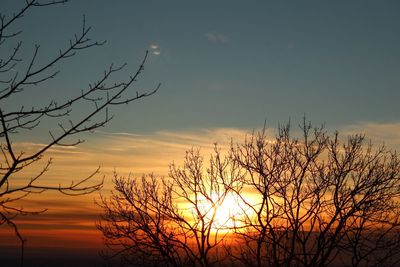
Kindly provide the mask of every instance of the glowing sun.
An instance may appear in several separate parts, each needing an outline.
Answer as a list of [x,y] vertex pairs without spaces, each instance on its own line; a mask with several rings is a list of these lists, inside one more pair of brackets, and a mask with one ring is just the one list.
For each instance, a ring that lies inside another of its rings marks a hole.
[[201,209],[206,213],[205,217],[209,220],[213,220],[212,224],[212,228],[220,230],[227,230],[229,231],[241,225],[241,218],[243,217],[243,213],[242,205],[240,205],[240,198],[232,194],[228,194],[224,197],[221,197],[214,193],[211,197],[212,201],[206,199],[203,204]]

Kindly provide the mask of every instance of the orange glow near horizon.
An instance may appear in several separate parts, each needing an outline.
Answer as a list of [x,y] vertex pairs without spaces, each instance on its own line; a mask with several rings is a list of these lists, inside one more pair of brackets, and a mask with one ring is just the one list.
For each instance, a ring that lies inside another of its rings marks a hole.
[[[213,145],[209,140],[218,141],[218,147],[225,152],[230,143],[229,136],[233,137],[235,142],[241,142],[248,132],[238,129],[221,129],[207,131],[191,132],[160,132],[149,136],[121,134],[98,134],[80,146],[72,148],[56,147],[50,151],[43,160],[29,167],[22,174],[26,180],[36,175],[48,158],[54,158],[50,169],[39,182],[56,186],[70,184],[72,180],[77,180],[88,175],[101,164],[101,173],[96,177],[94,182],[101,181],[103,174],[105,178],[105,183],[101,193],[108,194],[113,189],[112,178],[114,169],[120,176],[126,176],[131,172],[134,177],[140,178],[142,174],[153,173],[158,177],[167,176],[169,164],[174,161],[178,165],[182,164],[186,149],[193,147],[201,147],[200,154],[206,157],[213,153]],[[20,216],[15,220],[24,238],[28,239],[27,246],[52,246],[58,242],[66,247],[87,246],[101,246],[101,232],[97,230],[95,224],[100,218],[101,210],[94,204],[94,200],[99,198],[99,192],[84,196],[72,197],[52,192],[45,192],[41,194],[31,194],[26,200],[13,203],[15,207],[27,210],[39,210],[47,208],[47,212],[38,215]],[[226,228],[226,232],[234,226],[239,227],[243,212],[242,208],[246,208],[234,195],[228,195],[222,203],[218,205],[213,228]],[[3,223],[0,228],[0,245],[19,244],[12,228]],[[254,193],[244,187],[242,196],[253,207],[260,205],[260,198]],[[19,143],[21,150],[30,152],[42,144],[26,143]],[[181,205],[183,209],[188,213],[188,205]],[[208,202],[205,209],[209,209],[213,206]],[[212,196],[214,202],[217,196]],[[66,238],[71,241],[65,242]],[[271,131],[271,141],[273,136]]]
[[[144,174],[153,173],[158,177],[168,176],[169,164],[173,161],[179,165],[183,161],[186,150],[192,147],[200,147],[202,155],[206,156],[211,154],[213,150],[213,144],[210,140],[217,141],[222,150],[228,146],[230,141],[229,137],[243,137],[246,132],[239,129],[222,129],[202,130],[195,132],[158,132],[148,136],[128,134],[99,133],[91,137],[88,141],[76,147],[67,147],[57,146],[51,149],[42,160],[26,168],[15,177],[11,186],[17,186],[22,184],[39,173],[49,158],[53,159],[50,169],[38,180],[38,184],[45,184],[54,186],[65,185],[88,176],[100,166],[100,172],[90,183],[99,183],[104,175],[105,179],[101,194],[108,195],[113,188],[112,177],[115,170],[119,175],[127,177],[130,173],[134,177],[140,178]],[[47,209],[43,214],[20,216],[14,220],[23,237],[27,240],[27,247],[53,247],[57,244],[67,248],[82,247],[102,247],[102,233],[96,229],[95,223],[100,219],[102,211],[94,202],[100,198],[98,191],[88,195],[73,197],[56,192],[47,191],[39,194],[32,194],[25,199],[12,203],[15,208],[22,208],[27,211],[36,211]],[[3,223],[0,227],[0,246],[19,246],[19,242],[12,228]],[[28,142],[15,143],[17,149],[31,154],[44,144]]]

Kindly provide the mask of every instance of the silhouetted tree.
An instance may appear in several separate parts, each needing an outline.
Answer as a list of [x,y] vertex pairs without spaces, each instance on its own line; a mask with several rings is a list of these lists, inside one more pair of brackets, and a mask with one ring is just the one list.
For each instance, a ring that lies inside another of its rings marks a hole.
[[246,229],[237,229],[238,246],[232,255],[248,266],[379,266],[398,264],[400,218],[400,162],[396,153],[387,150],[383,147],[374,149],[370,144],[366,144],[363,135],[349,136],[347,142],[341,143],[337,133],[329,137],[322,128],[315,129],[305,122],[302,126],[303,137],[299,139],[290,137],[289,126],[281,128],[275,140],[269,140],[264,132],[251,137],[243,144],[232,148],[232,162],[241,166],[246,173],[243,187],[253,193],[253,201],[247,200],[241,192],[237,191],[245,207],[243,211],[245,215],[239,218]]
[[[349,136],[346,142],[340,141],[338,133],[329,136],[322,127],[314,129],[308,122],[301,125],[302,138],[291,137],[289,126],[280,128],[276,138],[268,138],[265,130],[246,139],[242,144],[232,145],[226,158],[221,162],[218,149],[212,159],[209,170],[202,170],[198,154],[189,153],[182,171],[172,165],[169,178],[157,179],[153,176],[143,178],[140,182],[134,179],[115,178],[115,194],[109,199],[103,199],[104,221],[98,226],[104,235],[106,242],[116,255],[120,253],[133,264],[140,264],[137,259],[142,258],[148,263],[149,259],[172,266],[208,266],[217,263],[221,265],[230,263],[239,266],[394,266],[399,262],[400,242],[400,162],[397,154],[383,147],[375,148],[360,135]],[[232,193],[238,198],[234,208],[242,210],[234,214],[229,223],[217,224],[218,210]],[[222,237],[209,244],[211,230],[224,233]],[[203,198],[207,200],[210,210],[204,211]],[[210,261],[211,257],[223,256],[220,262]],[[212,197],[216,190],[219,198]]]
[[[126,95],[128,88],[132,87],[143,69],[147,54],[138,69],[126,81],[116,82],[112,81],[114,74],[122,69],[125,65],[118,67],[111,65],[98,80],[89,85],[87,89],[78,94],[59,103],[54,100],[39,106],[27,107],[9,104],[12,97],[14,103],[18,103],[17,99],[22,100],[28,96],[24,93],[56,77],[59,72],[58,67],[66,59],[74,56],[81,51],[96,46],[101,46],[103,42],[92,41],[88,36],[90,29],[86,24],[84,18],[81,30],[69,42],[67,47],[58,51],[46,62],[39,60],[40,54],[40,46],[36,45],[31,58],[21,58],[22,41],[18,41],[18,37],[22,34],[22,30],[18,30],[18,22],[33,9],[68,2],[63,0],[48,1],[26,0],[21,10],[9,16],[0,14],[0,47],[1,51],[0,64],[0,160],[0,225],[7,224],[14,229],[15,233],[23,244],[24,240],[18,229],[15,220],[19,215],[40,213],[46,209],[35,211],[28,211],[18,205],[19,201],[28,197],[32,193],[40,193],[46,190],[55,190],[65,194],[77,195],[89,193],[99,189],[103,182],[89,182],[98,170],[88,177],[75,181],[66,185],[53,186],[41,181],[41,177],[48,170],[51,163],[51,159],[47,161],[43,169],[33,176],[20,175],[21,171],[27,167],[38,162],[50,148],[58,146],[74,146],[79,144],[83,141],[79,139],[70,139],[78,134],[92,131],[107,124],[113,117],[109,115],[108,108],[113,105],[126,104],[155,93],[159,87],[150,92],[142,93],[135,92],[132,97]],[[18,135],[27,131],[43,131],[38,125],[44,121],[51,122],[56,117],[59,130],[48,129],[48,142],[33,152],[29,153],[17,147],[18,142],[14,141]],[[79,116],[70,116],[73,109],[78,105],[87,107],[85,111]],[[17,43],[8,55],[7,44]]]
[[133,178],[114,177],[115,189],[110,199],[103,197],[100,205],[104,210],[103,221],[99,223],[98,227],[104,235],[106,244],[112,251],[111,257],[121,255],[124,261],[134,266],[212,266],[224,260],[224,251],[220,245],[228,233],[222,230],[226,227],[227,219],[223,221],[218,220],[218,210],[231,190],[230,188],[237,188],[240,175],[235,165],[230,165],[228,159],[222,159],[218,150],[216,148],[214,157],[210,161],[210,165],[207,169],[203,169],[203,160],[196,151],[188,151],[182,168],[171,164],[169,178],[157,178],[153,175],[145,176],[140,180]]

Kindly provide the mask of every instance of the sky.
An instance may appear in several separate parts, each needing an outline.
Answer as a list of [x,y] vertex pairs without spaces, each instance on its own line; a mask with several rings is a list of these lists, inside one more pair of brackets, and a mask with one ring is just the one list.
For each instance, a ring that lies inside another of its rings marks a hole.
[[[400,36],[396,33],[400,23],[397,12],[400,4],[396,1],[289,1],[256,1],[244,4],[240,1],[227,1],[192,3],[185,1],[123,1],[113,2],[101,1],[71,1],[65,5],[32,10],[21,23],[24,28],[23,47],[27,57],[31,54],[34,44],[41,44],[43,51],[40,58],[44,59],[57,53],[81,27],[82,15],[86,15],[87,24],[93,27],[91,37],[97,40],[108,40],[104,46],[85,51],[62,65],[60,77],[54,81],[60,91],[75,92],[95,80],[110,63],[121,64],[127,62],[129,70],[135,70],[146,49],[154,50],[146,65],[146,69],[138,84],[139,90],[152,90],[159,82],[163,84],[157,95],[133,105],[114,110],[118,116],[110,126],[116,132],[150,133],[161,129],[176,130],[223,127],[258,128],[266,120],[269,125],[276,127],[277,123],[289,120],[298,121],[305,115],[316,124],[326,123],[328,127],[339,128],[347,125],[370,122],[383,123],[397,122],[399,113],[397,103],[400,93],[397,89],[400,79],[398,75],[400,56],[399,48]],[[18,9],[22,2],[5,0],[7,11]]]
[[[185,149],[200,145],[206,155],[213,143],[228,144],[231,138],[238,140],[265,124],[272,129],[290,120],[295,127],[305,115],[314,125],[325,124],[329,130],[339,130],[343,135],[360,132],[379,144],[383,142],[393,148],[400,148],[400,110],[398,104],[400,97],[400,36],[398,32],[400,21],[398,1],[225,1],[141,1],[71,0],[67,4],[33,9],[15,26],[24,30],[18,39],[22,41],[21,57],[27,60],[31,57],[35,43],[40,45],[38,64],[56,55],[81,28],[83,14],[92,29],[90,35],[95,40],[108,40],[103,46],[82,51],[55,68],[61,71],[57,78],[43,85],[26,90],[23,95],[11,99],[8,107],[39,105],[49,99],[62,99],[77,94],[98,78],[111,63],[118,65],[127,63],[127,68],[117,74],[117,79],[123,80],[136,70],[146,51],[150,50],[143,74],[130,93],[152,91],[160,82],[162,86],[155,95],[124,106],[113,107],[111,111],[115,116],[108,126],[85,138],[87,142],[71,149],[55,148],[47,155],[54,157],[55,163],[48,176],[68,181],[73,177],[84,176],[100,165],[106,178],[106,190],[111,189],[110,174],[114,168],[122,174],[132,173],[137,174],[153,172],[160,175],[167,175],[169,163],[183,158]],[[39,240],[47,232],[49,246],[59,243],[60,231],[83,231],[95,239],[87,238],[87,246],[100,246],[101,240],[93,225],[98,210],[92,212],[94,195],[72,200],[53,194],[35,197],[32,205],[47,205],[54,208],[41,218],[27,218],[23,226],[34,247],[44,245]],[[49,140],[46,129],[58,126],[52,121],[46,122],[36,131],[24,132],[16,137],[22,149],[29,150]],[[2,0],[0,12],[7,15],[20,9],[25,1]],[[7,54],[15,43],[9,43],[4,47],[0,54]],[[77,115],[88,113],[88,107],[77,107]],[[84,209],[88,212],[79,221],[65,218],[78,218]],[[69,206],[61,208],[68,200]],[[38,224],[51,226],[39,228]]]

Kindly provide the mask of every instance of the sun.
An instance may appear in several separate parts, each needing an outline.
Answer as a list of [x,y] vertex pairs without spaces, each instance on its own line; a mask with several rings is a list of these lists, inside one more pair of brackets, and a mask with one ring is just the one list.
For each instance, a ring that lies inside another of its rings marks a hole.
[[212,227],[214,230],[225,231],[232,231],[236,228],[242,224],[242,218],[244,214],[242,202],[240,198],[229,192],[226,196],[220,196],[217,194],[211,194],[211,200],[204,200],[201,206],[201,210],[205,213],[205,217],[212,223]]
[[236,197],[232,194],[228,194],[224,199],[217,209],[216,214],[216,226],[219,227],[226,227],[230,228],[238,225],[242,216],[243,216],[243,211],[240,204],[239,199],[240,198]]

